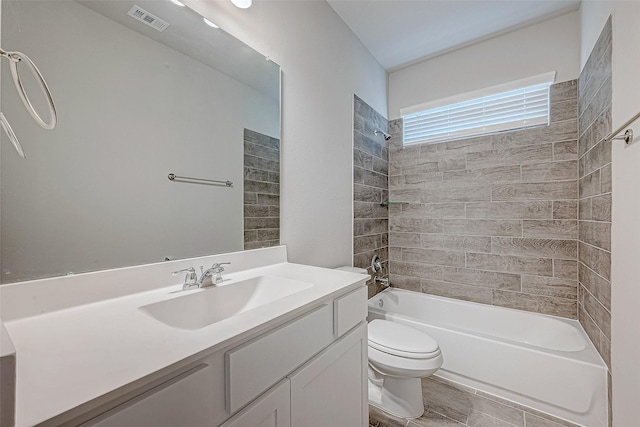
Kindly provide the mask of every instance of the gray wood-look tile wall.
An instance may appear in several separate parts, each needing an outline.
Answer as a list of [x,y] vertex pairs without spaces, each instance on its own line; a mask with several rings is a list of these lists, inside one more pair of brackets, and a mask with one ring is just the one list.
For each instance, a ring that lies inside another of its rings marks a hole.
[[578,272],[579,283],[578,298],[578,318],[597,349],[610,368],[611,317],[611,143],[605,143],[604,139],[612,129],[612,22],[609,18],[584,67],[578,82],[579,142],[579,181]]
[[[389,169],[389,194],[392,201],[407,203],[389,206],[389,257],[391,282],[397,287],[454,298],[571,318],[577,318],[578,234],[578,153],[577,80],[552,85],[550,125],[437,144],[402,146],[402,120],[390,122]],[[601,229],[594,227],[583,232],[600,239]]]
[[[389,157],[388,144],[382,136],[373,134],[378,129],[388,133],[388,120],[358,97],[354,95],[354,147],[353,151],[354,161],[354,231],[353,266],[368,269],[369,274],[373,274],[370,267],[372,258],[376,253],[383,262],[383,270],[375,275],[382,277],[388,277],[388,208],[380,204],[388,198],[388,177]],[[368,282],[370,297],[378,291],[374,285],[373,278]]]
[[280,239],[279,187],[280,161],[280,140],[248,129],[244,129],[244,246],[245,250],[279,245]]

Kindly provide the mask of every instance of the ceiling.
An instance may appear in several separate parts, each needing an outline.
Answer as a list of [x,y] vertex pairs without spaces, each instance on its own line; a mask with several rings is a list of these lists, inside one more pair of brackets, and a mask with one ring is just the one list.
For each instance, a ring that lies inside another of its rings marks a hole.
[[327,0],[331,6],[386,70],[391,71],[413,63],[555,17],[579,9],[580,0]]
[[[276,82],[280,81],[280,67],[271,61],[265,61],[265,57],[224,31],[206,26],[202,20],[202,16],[187,7],[180,7],[167,1],[147,0],[126,0],[110,1],[76,0],[80,4],[107,18],[156,41],[191,58],[223,73],[277,100],[280,98],[280,86]],[[130,17],[127,13],[135,5],[169,23],[168,27],[161,32],[146,25]]]

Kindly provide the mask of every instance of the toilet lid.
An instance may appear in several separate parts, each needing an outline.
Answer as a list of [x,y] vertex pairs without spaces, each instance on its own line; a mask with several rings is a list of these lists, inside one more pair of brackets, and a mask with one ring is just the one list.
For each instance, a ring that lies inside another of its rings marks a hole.
[[379,319],[375,319],[368,324],[368,341],[369,345],[381,351],[405,357],[423,358],[432,353],[439,351],[438,343],[431,337],[425,333],[412,327],[394,322]]

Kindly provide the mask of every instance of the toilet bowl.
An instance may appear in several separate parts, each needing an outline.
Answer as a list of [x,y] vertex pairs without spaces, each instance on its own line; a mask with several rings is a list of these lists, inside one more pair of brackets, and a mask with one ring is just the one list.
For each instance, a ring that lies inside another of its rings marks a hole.
[[421,378],[428,377],[441,367],[443,360],[442,355],[437,342],[427,334],[412,327],[385,320],[375,319],[369,323],[368,334],[369,384],[369,403],[374,406],[397,417],[408,418],[418,418],[424,413],[424,406],[422,396]]

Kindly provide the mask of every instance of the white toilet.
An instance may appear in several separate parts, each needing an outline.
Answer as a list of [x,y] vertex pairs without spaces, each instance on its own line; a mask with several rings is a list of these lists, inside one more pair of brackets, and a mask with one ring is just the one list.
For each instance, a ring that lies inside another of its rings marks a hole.
[[441,367],[443,360],[441,352],[437,342],[427,334],[409,326],[385,320],[375,319],[369,323],[368,334],[369,382],[369,403],[395,416],[406,418],[418,418],[424,413],[424,407],[422,395],[421,378],[428,377]]
[[[368,396],[370,404],[386,412],[398,417],[407,418],[419,418],[424,412],[424,407],[422,395],[421,378],[427,377],[431,375],[442,366],[443,358],[438,343],[426,333],[407,325],[380,319],[375,319],[368,324],[368,349],[369,373]],[[342,267],[338,269],[364,274],[368,274],[366,270],[352,267]]]

